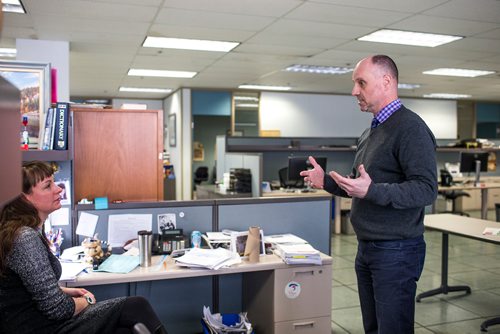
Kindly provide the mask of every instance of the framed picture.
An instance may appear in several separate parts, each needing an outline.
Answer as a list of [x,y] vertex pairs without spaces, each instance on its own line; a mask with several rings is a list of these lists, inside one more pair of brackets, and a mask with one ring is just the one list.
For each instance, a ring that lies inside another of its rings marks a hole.
[[167,117],[169,118],[168,127],[169,146],[171,147],[175,147],[176,145],[176,114],[171,114]]
[[[0,61],[0,75],[19,89],[20,93],[20,132],[27,130],[29,143],[29,148],[38,148],[39,144],[40,132],[44,127],[44,114],[50,105],[50,64],[46,63],[23,62],[15,61]],[[27,118],[26,130],[23,122],[23,117]]]
[[193,161],[204,161],[204,147],[203,143],[196,141],[193,144]]
[[58,186],[63,190],[60,194],[61,198],[61,204],[64,205],[70,205],[71,203],[71,196],[70,181],[68,180],[56,180],[55,182],[57,186]]
[[165,213],[163,214],[158,214],[158,233],[162,235],[164,231],[176,229],[176,214],[174,213]]

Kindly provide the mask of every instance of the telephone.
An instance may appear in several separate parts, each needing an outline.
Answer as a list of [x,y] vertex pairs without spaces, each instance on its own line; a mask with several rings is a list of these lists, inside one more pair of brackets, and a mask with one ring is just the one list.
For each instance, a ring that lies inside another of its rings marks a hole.
[[440,175],[441,183],[440,181],[441,186],[449,187],[450,186],[453,184],[453,178],[451,174],[448,170],[444,169],[441,169],[440,171]]
[[182,229],[171,229],[169,230],[163,230],[163,234],[153,234],[152,247],[152,254],[156,255],[161,254],[169,254],[176,250],[185,248],[185,239]]

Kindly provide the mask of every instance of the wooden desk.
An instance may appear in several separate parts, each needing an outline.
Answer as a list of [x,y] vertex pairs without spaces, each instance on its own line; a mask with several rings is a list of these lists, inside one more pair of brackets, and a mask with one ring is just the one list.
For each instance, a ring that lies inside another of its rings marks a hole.
[[[418,303],[423,298],[443,293],[444,294],[456,291],[465,291],[467,295],[471,293],[470,287],[466,286],[449,286],[447,281],[448,277],[448,238],[449,234],[458,235],[464,237],[492,243],[496,244],[500,244],[500,236],[495,236],[483,235],[482,233],[486,227],[496,227],[494,222],[481,219],[473,218],[450,214],[434,214],[430,215],[426,215],[424,219],[424,227],[442,232],[442,259],[441,286],[435,289],[421,293],[415,298]],[[487,320],[481,324],[481,330],[486,331],[487,327],[496,324],[500,324],[500,317]]]
[[[98,286],[105,285],[106,290],[117,289],[116,284],[127,284],[135,282],[147,285],[144,289],[128,286],[118,291],[126,290],[145,295],[148,299],[163,296],[162,305],[151,303],[166,326],[169,333],[183,333],[195,331],[200,322],[203,305],[207,305],[205,300],[200,300],[199,296],[193,294],[183,297],[199,301],[193,310],[194,314],[172,316],[182,299],[153,284],[159,282],[167,283],[175,281],[187,282],[187,287],[192,286],[194,290],[198,282],[195,278],[235,274],[243,274],[243,284],[241,289],[243,296],[243,307],[257,332],[278,334],[295,333],[326,333],[331,331],[331,303],[332,257],[322,254],[323,265],[290,266],[274,255],[267,255],[260,258],[260,262],[253,264],[244,261],[240,264],[218,270],[192,269],[177,266],[173,260],[168,256],[166,271],[162,266],[158,266],[161,257],[157,256],[153,257],[151,267],[145,268],[139,267],[127,274],[117,274],[97,272],[78,276],[75,282],[65,282],[66,286]],[[296,298],[286,297],[285,292],[286,285],[297,281],[301,291]],[[190,323],[176,326],[173,322],[188,316]],[[231,310],[236,313],[241,310]]]
[[[481,189],[481,219],[487,219],[488,203],[488,189],[496,188],[500,188],[500,182],[479,182],[478,186],[474,186],[474,182],[467,181],[466,183],[461,184],[457,184],[447,187],[439,186],[438,189],[439,191],[468,190],[472,190]],[[433,213],[435,213],[435,208],[433,204]]]

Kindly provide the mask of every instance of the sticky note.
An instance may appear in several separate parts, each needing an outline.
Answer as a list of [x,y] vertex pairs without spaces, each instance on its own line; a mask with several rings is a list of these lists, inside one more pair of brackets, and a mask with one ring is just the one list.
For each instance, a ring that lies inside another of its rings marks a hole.
[[108,201],[107,197],[97,197],[94,199],[95,209],[97,210],[104,209],[108,209]]

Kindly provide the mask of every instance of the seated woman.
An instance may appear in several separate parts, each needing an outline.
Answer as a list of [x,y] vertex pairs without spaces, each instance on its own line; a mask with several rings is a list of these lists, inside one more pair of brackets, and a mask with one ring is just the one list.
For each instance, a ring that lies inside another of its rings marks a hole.
[[3,207],[0,214],[0,333],[132,333],[135,324],[142,323],[153,333],[167,333],[147,300],[142,297],[122,297],[96,302],[94,295],[85,289],[61,287],[57,284],[62,272],[60,263],[50,250],[50,245],[43,231],[43,224],[50,213],[60,208],[60,194],[62,190],[54,183],[52,166],[44,162],[36,161],[23,164],[22,172],[23,178],[22,194]]

